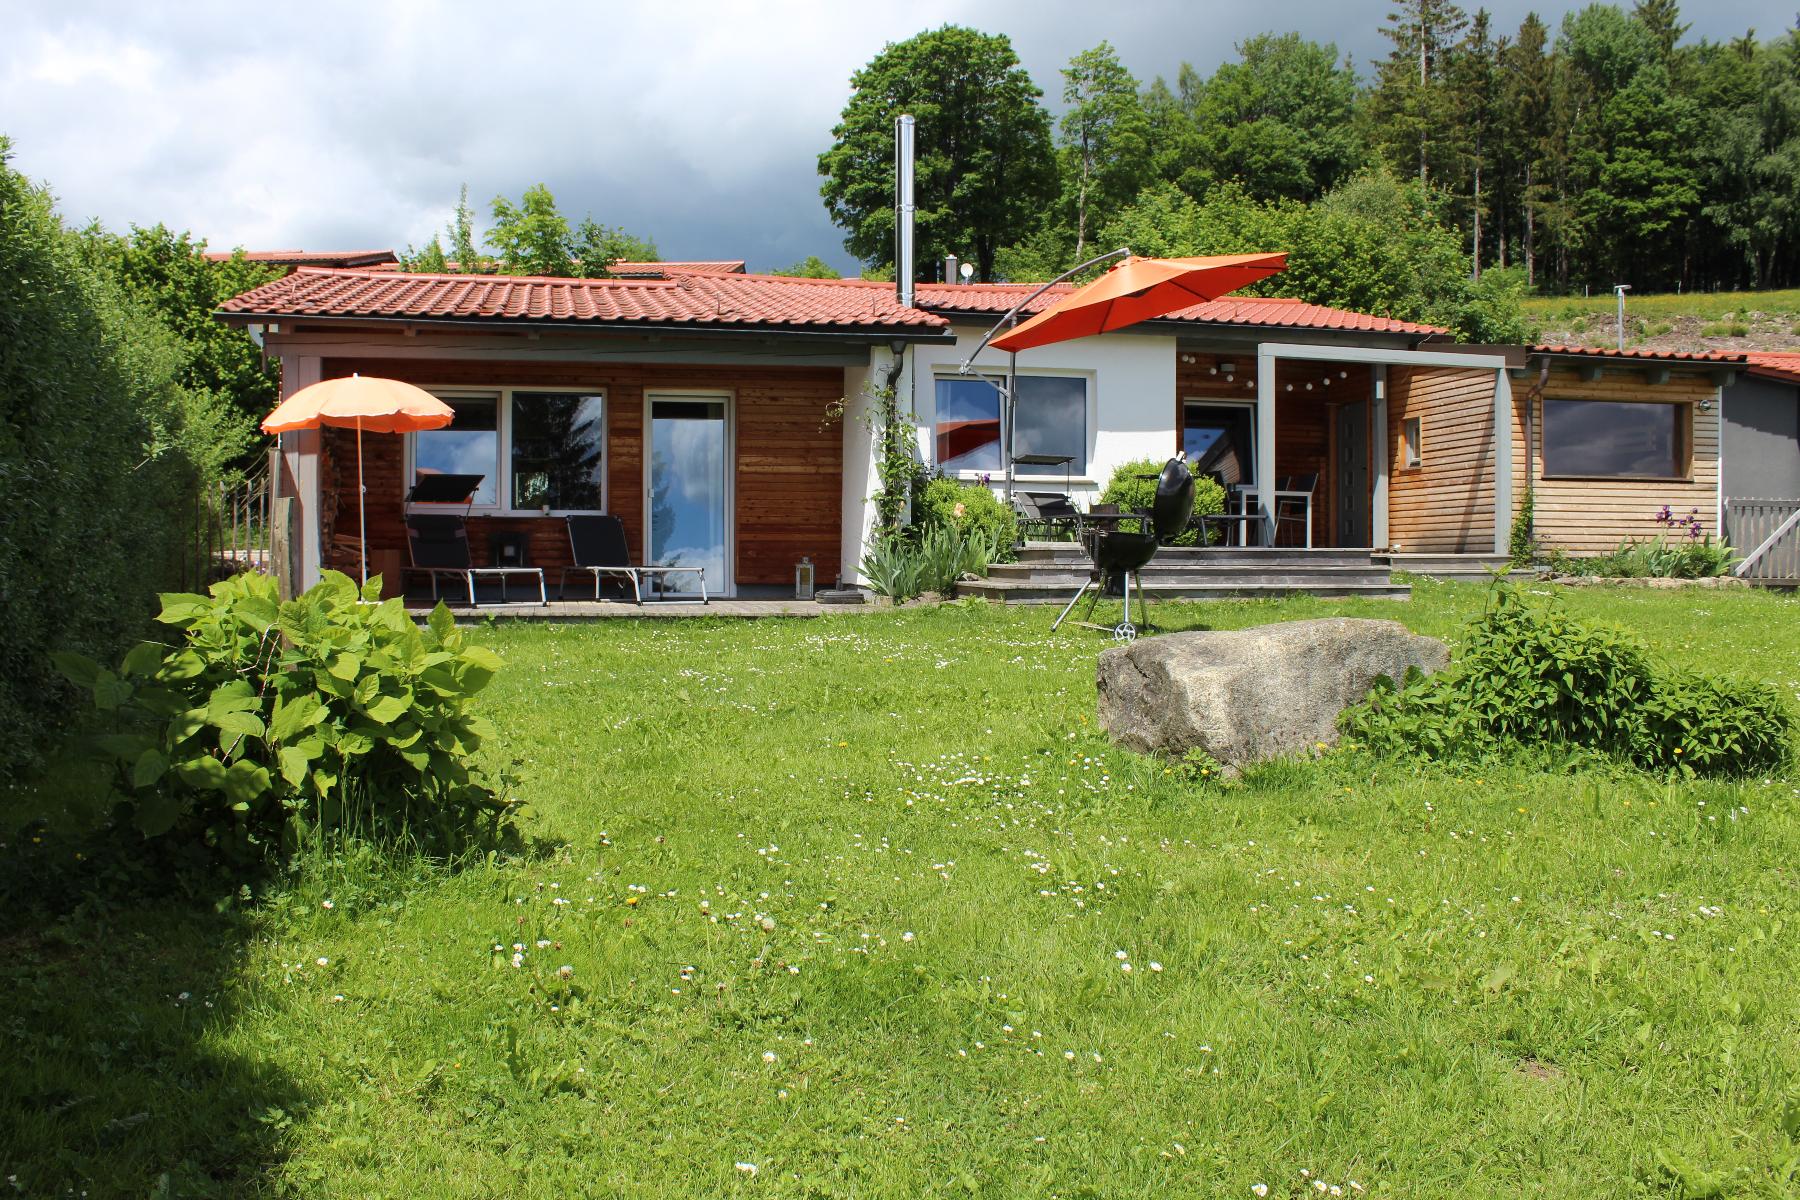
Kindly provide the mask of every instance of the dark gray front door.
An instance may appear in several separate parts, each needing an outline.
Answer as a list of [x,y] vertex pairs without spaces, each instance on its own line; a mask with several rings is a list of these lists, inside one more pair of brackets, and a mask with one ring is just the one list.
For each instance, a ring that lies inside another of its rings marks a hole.
[[1367,402],[1358,401],[1338,406],[1336,410],[1336,451],[1334,495],[1336,514],[1335,545],[1339,547],[1367,547],[1370,543],[1370,500]]

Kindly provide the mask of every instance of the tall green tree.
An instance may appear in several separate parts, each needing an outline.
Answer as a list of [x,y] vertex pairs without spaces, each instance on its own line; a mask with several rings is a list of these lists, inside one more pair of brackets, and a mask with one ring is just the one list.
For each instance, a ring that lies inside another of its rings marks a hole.
[[1064,70],[1063,101],[1067,107],[1060,123],[1066,192],[1070,193],[1074,210],[1074,261],[1084,260],[1091,231],[1129,201],[1142,186],[1150,162],[1148,121],[1140,101],[1136,80],[1120,62],[1111,44],[1104,42],[1075,56]]
[[1396,170],[1416,169],[1420,184],[1429,184],[1435,156],[1444,153],[1439,141],[1457,132],[1454,123],[1446,121],[1445,77],[1468,20],[1464,10],[1447,0],[1400,0],[1379,32],[1393,45],[1389,55],[1377,65],[1377,82],[1369,101],[1375,122],[1373,139]]
[[1361,168],[1367,155],[1355,118],[1358,85],[1355,72],[1347,61],[1340,62],[1335,45],[1312,42],[1295,33],[1257,35],[1237,45],[1237,60],[1223,63],[1197,90],[1191,117],[1200,136],[1209,176],[1236,180],[1257,198],[1314,201]]
[[207,259],[205,245],[160,224],[147,228],[133,227],[128,235],[116,236],[92,226],[85,234],[90,253],[96,254],[109,272],[159,319],[178,340],[182,358],[175,379],[182,388],[214,395],[242,415],[234,449],[245,449],[252,426],[278,402],[279,373],[244,330],[223,325],[213,315],[225,300],[281,276],[282,268],[248,261],[240,251],[222,262]]
[[485,238],[496,250],[501,270],[504,274],[566,277],[575,275],[572,232],[567,219],[558,209],[554,196],[545,184],[539,183],[526,189],[519,204],[515,205],[504,197],[496,196],[490,204],[493,223]]
[[771,274],[790,277],[824,279],[840,279],[842,274],[815,254],[787,267],[774,270]]
[[1520,25],[1516,38],[1500,52],[1501,121],[1499,130],[1502,159],[1516,183],[1516,212],[1520,225],[1520,253],[1529,287],[1536,284],[1538,215],[1547,195],[1545,160],[1552,154],[1550,118],[1552,109],[1553,67],[1548,53],[1549,29],[1535,13],[1529,13]]
[[1501,45],[1492,36],[1490,15],[1484,8],[1478,9],[1446,71],[1446,93],[1451,105],[1450,114],[1461,134],[1451,141],[1454,148],[1451,183],[1466,199],[1470,237],[1472,274],[1478,278],[1484,265],[1483,226],[1492,198],[1483,191],[1484,179],[1492,190],[1491,166],[1497,147],[1495,124],[1503,101],[1500,68]]
[[948,25],[890,45],[851,77],[851,95],[832,134],[833,146],[820,156],[821,192],[833,221],[846,231],[845,246],[853,255],[878,268],[893,263],[895,221],[894,118],[912,114],[917,121],[916,244],[921,262],[957,253],[974,262],[981,278],[991,278],[999,249],[1032,231],[1056,193],[1057,181],[1049,118],[1039,102],[1042,94],[1021,65],[1007,37]]

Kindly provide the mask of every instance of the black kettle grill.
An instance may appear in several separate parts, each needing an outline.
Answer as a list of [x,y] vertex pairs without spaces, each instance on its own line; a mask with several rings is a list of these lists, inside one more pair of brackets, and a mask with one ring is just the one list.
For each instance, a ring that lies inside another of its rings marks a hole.
[[1148,517],[1154,532],[1126,532],[1115,527],[1118,520],[1136,517],[1141,528],[1144,514],[1121,514],[1102,521],[1090,515],[1082,519],[1081,540],[1093,563],[1089,577],[1055,621],[1051,631],[1056,630],[1090,588],[1095,590],[1081,624],[1105,630],[1088,620],[1102,595],[1124,599],[1123,621],[1109,629],[1117,641],[1130,641],[1136,638],[1140,628],[1132,624],[1130,613],[1131,592],[1135,580],[1143,629],[1151,629],[1140,571],[1154,556],[1160,544],[1174,538],[1187,527],[1195,501],[1195,483],[1184,458],[1174,456],[1164,466],[1158,476],[1155,494]]

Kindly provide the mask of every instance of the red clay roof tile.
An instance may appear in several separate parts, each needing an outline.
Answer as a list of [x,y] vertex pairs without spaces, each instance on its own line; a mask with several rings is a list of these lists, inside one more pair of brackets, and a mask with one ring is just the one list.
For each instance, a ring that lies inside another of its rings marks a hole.
[[[1290,298],[1226,297],[1173,312],[1163,320],[1305,329],[1412,334],[1441,334],[1449,331],[1439,327],[1317,305]],[[918,305],[938,312],[1002,315],[1038,285],[996,284],[945,285],[921,284],[917,289]],[[1075,288],[1071,285],[1057,285],[1022,310],[1027,313],[1042,312]]]
[[1769,352],[1753,351],[1746,354],[1750,374],[1791,383],[1800,383],[1800,353],[1786,352]]
[[[288,250],[243,251],[246,261],[288,266],[373,267],[397,263],[397,257],[392,249],[378,250],[325,251]],[[208,261],[221,262],[230,260],[237,251],[207,251],[205,257]]]
[[1530,353],[1569,356],[1617,358],[1650,361],[1687,362],[1741,365],[1746,362],[1745,354],[1708,351],[1687,351],[1638,348],[1621,350],[1616,348],[1590,347],[1562,344],[1540,344],[1529,346]]
[[434,275],[301,268],[292,274],[227,301],[219,311],[230,316],[466,320],[814,328],[913,328],[932,332],[946,328],[948,322],[925,311],[900,307],[890,287],[849,282],[699,273],[668,279],[576,279],[508,276]]
[[[737,273],[738,262],[662,264],[669,278],[575,279],[308,268],[227,301],[219,310],[225,316],[535,321],[814,328],[946,330],[951,316],[999,316],[1036,285],[919,285],[914,308],[899,306],[891,283],[861,280],[825,280]],[[1225,298],[1181,309],[1163,320],[1198,324],[1419,335],[1444,334],[1439,327],[1321,306],[1285,298]],[[1070,289],[1059,285],[1027,307],[1033,313],[1051,305]]]

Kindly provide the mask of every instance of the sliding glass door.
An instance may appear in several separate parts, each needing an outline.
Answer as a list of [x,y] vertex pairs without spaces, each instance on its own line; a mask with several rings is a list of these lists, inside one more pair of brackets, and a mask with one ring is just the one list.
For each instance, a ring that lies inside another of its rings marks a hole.
[[[723,395],[652,393],[647,395],[647,565],[704,566],[708,591],[730,595],[732,458],[729,397]],[[668,577],[669,590],[699,592],[699,581],[691,575],[682,573]]]

